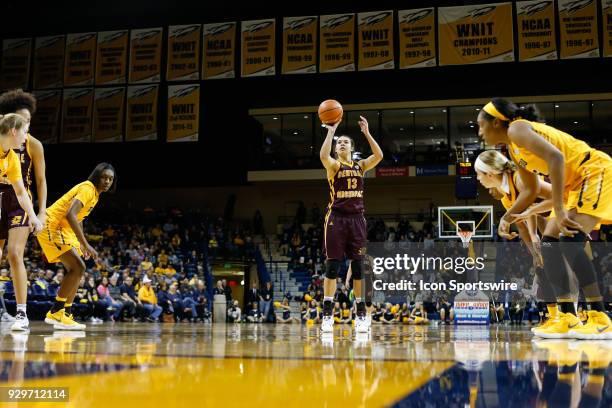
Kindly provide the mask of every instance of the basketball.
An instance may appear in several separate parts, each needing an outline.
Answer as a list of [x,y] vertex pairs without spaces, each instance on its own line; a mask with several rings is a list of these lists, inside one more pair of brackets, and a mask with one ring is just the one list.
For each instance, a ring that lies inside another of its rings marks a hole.
[[333,125],[342,119],[343,114],[343,110],[342,106],[338,101],[330,99],[322,102],[319,106],[318,111],[318,115],[322,123],[328,125]]

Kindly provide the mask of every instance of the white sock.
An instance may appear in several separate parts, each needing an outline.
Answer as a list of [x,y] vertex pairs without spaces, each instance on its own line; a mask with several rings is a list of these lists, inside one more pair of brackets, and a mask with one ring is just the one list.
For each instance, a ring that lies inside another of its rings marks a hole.
[[27,306],[26,304],[17,304],[16,307],[17,312],[21,312],[20,311],[27,315],[27,314],[26,310]]

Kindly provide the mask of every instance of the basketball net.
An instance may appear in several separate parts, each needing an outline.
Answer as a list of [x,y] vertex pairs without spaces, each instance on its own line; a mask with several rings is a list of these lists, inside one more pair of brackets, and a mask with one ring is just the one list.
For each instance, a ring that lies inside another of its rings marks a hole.
[[470,246],[470,242],[473,234],[473,231],[458,231],[457,233],[462,242],[464,248],[468,248]]

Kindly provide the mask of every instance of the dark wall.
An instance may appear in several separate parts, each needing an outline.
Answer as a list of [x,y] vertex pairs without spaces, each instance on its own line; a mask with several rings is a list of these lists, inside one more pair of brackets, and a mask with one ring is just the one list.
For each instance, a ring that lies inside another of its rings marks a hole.
[[[130,144],[76,145],[47,146],[48,175],[50,188],[63,190],[66,185],[84,178],[98,161],[109,161],[116,165],[123,186],[132,188],[145,187],[232,185],[245,184],[249,155],[260,146],[259,124],[248,116],[248,108],[294,106],[317,106],[322,99],[335,98],[346,104],[358,103],[522,95],[612,92],[612,59],[597,58],[580,60],[490,64],[376,72],[297,75],[210,81],[202,82],[201,99],[200,142],[170,145],[162,141]],[[147,27],[199,22],[214,22],[300,15],[399,9],[396,1],[380,1],[363,5],[353,2],[285,2],[278,6],[266,5],[261,2],[192,2],[131,0],[95,2],[81,1],[47,2],[39,6],[34,3],[10,0],[3,3],[3,16],[11,16],[0,25],[0,37],[10,38],[74,32]],[[405,3],[402,8],[486,3],[488,1],[446,2],[416,1]],[[160,103],[160,128],[165,130],[165,105]],[[161,85],[160,100],[165,100],[165,86]],[[278,47],[277,68],[280,68],[280,47]]]

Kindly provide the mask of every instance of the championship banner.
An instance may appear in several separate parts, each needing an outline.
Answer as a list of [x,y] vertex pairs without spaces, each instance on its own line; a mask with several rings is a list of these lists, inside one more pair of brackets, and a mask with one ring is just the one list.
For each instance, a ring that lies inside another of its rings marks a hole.
[[60,135],[60,143],[91,142],[92,124],[93,97],[94,93],[92,88],[74,88],[72,89],[64,89],[63,101],[62,132]]
[[422,8],[424,9],[404,10],[398,11],[399,35],[399,69],[426,67],[436,66],[435,30],[435,15],[434,8]]
[[282,74],[316,73],[317,30],[318,20],[318,16],[308,16],[304,17],[285,17],[283,21],[283,49]]
[[275,19],[266,19],[264,20],[254,20],[241,22],[242,43],[242,54],[241,75],[245,77],[275,75]]
[[603,57],[612,57],[612,0],[602,0],[602,19],[604,28],[603,33]]
[[585,58],[592,58],[599,57],[598,29],[597,20],[597,5],[596,0],[558,0],[559,13],[560,33],[561,44],[560,53],[562,59]]
[[118,142],[122,141],[123,136],[125,88],[121,87],[115,88],[97,88],[95,92],[93,130],[93,142]]
[[20,39],[9,39],[3,40],[2,61],[0,72],[0,89],[3,90],[18,88],[27,88],[29,79],[30,60],[32,41],[30,38],[22,38]]
[[117,31],[107,31],[98,33],[98,40],[96,64],[96,77],[95,81],[96,85],[111,84],[123,84],[126,82],[127,62],[128,37],[129,33],[128,30],[119,30]]
[[555,27],[555,4],[553,0],[535,0],[518,2],[516,8],[518,32],[519,61],[526,61],[551,60],[557,59],[557,53]]
[[394,54],[393,33],[394,15],[392,10],[387,11],[369,12],[358,14],[358,40],[359,58],[358,67],[359,71],[390,69],[394,69]]
[[94,66],[95,58],[97,34],[94,32],[87,33],[68,34],[66,40],[65,66],[64,71],[64,86],[80,86],[93,84],[95,64]]
[[[49,90],[47,91],[33,91],[37,101],[36,113],[32,118],[30,133],[44,144],[52,144],[57,143],[59,134],[60,126],[62,99],[62,90]],[[62,60],[62,74],[63,72],[63,58]]]
[[440,65],[448,65],[501,62],[510,62],[514,60],[512,3],[497,3],[469,6],[447,7],[438,8],[439,52]]
[[132,86],[128,87],[127,96],[126,121],[126,141],[136,141],[157,140],[157,121],[158,85],[154,85]]
[[236,28],[237,26],[235,22],[227,22],[229,23],[208,24],[204,24],[203,29],[203,48],[202,79],[235,78],[235,58]]
[[34,89],[55,88],[62,87],[64,75],[65,45],[65,35],[56,35],[54,36],[39,37],[35,39],[34,66],[33,85]]
[[160,75],[163,27],[155,28],[131,30],[130,51],[129,83],[143,83],[158,82],[160,79]]
[[186,85],[176,85],[168,87],[167,126],[167,142],[198,141],[199,113],[199,104],[200,88],[199,84],[188,84]]
[[325,15],[320,17],[320,42],[319,65],[319,72],[323,73],[328,72],[346,72],[355,70],[354,40],[355,34],[355,14]]
[[168,81],[179,80],[198,80],[200,68],[200,56],[201,24],[193,24],[191,25],[178,25],[169,27],[168,42],[168,52],[166,78]]

